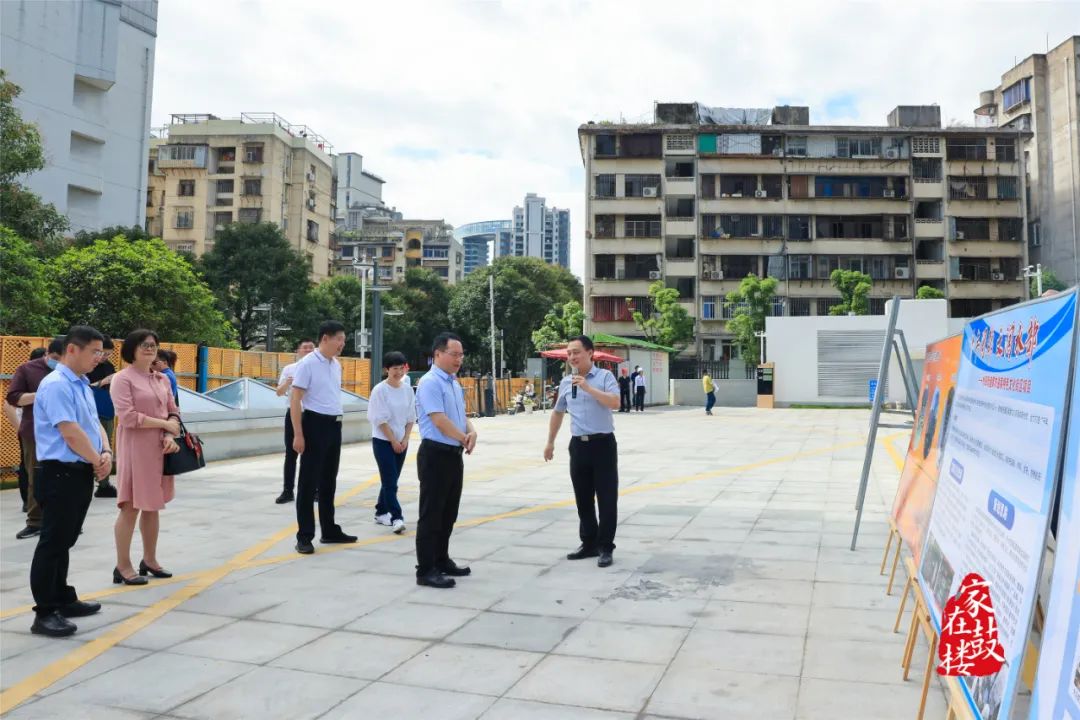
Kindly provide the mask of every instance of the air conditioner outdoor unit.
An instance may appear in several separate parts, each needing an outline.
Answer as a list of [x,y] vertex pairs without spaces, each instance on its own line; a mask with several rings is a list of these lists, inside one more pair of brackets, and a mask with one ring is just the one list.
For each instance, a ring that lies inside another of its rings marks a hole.
[[885,157],[889,159],[895,159],[899,158],[899,149],[895,148],[886,148],[885,151]]
[[713,271],[711,274],[711,279],[716,280],[724,280],[724,275],[722,271]]
[[763,190],[755,190],[754,194],[755,198],[766,198],[769,196],[768,195],[767,191]]
[[991,275],[992,280],[997,281],[1005,281],[1005,276],[1003,272],[992,272]]
[[910,268],[906,267],[896,267],[894,270],[894,275],[895,279],[910,279]]
[[306,172],[306,179],[311,182],[314,182],[316,178],[315,173],[310,172]]
[[316,200],[314,199],[309,199],[307,202],[307,207],[310,209],[314,210],[316,206]]
[[661,271],[649,271],[649,280],[661,280]]
[[658,188],[654,187],[644,187],[642,190],[642,196],[654,198],[658,196]]
[[894,198],[896,195],[895,190],[891,189],[885,189],[883,192],[883,197],[888,198]]

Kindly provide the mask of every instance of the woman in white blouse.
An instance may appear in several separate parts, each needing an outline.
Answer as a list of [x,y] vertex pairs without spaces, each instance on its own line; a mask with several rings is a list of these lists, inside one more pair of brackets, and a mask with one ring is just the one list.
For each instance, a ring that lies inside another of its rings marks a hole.
[[375,523],[392,527],[394,532],[399,534],[406,530],[402,510],[397,498],[398,480],[406,457],[410,435],[416,420],[414,392],[410,384],[404,381],[407,370],[407,360],[401,352],[390,352],[384,356],[383,365],[388,377],[373,388],[369,399],[368,416],[372,429],[372,447],[381,477],[381,489],[375,509]]

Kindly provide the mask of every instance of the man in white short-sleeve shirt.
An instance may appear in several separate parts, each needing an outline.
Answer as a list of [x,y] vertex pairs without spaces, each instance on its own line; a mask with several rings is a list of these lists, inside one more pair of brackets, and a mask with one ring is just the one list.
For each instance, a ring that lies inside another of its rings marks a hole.
[[[297,460],[299,455],[292,448],[294,436],[291,420],[291,413],[287,410],[284,429],[285,445],[284,480],[282,493],[276,499],[276,504],[283,504],[294,500],[294,490]],[[301,360],[315,350],[315,342],[306,338],[299,342],[296,352],[296,361],[285,366],[282,370],[276,390],[278,396],[287,396],[291,387],[297,366]]]

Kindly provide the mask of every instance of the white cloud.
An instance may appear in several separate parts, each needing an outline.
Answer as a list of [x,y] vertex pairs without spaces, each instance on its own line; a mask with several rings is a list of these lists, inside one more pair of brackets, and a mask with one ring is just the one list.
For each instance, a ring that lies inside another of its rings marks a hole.
[[196,1],[167,0],[161,4],[153,108],[154,125],[166,124],[171,113],[208,112],[227,117],[246,111],[272,111],[325,135],[337,149],[363,153],[366,167],[388,181],[383,197],[411,217],[441,217],[454,224],[507,217],[526,192],[536,192],[572,212],[573,270],[584,273],[584,177],[575,128],[588,120],[649,121],[654,101],[700,101],[716,105],[760,108],[783,102],[811,105],[811,122],[881,124],[895,104],[940,103],[943,120],[969,120],[980,91],[994,86],[1014,61],[1053,46],[1080,27],[1080,5],[1073,3],[845,3],[467,2],[352,3],[344,0]]

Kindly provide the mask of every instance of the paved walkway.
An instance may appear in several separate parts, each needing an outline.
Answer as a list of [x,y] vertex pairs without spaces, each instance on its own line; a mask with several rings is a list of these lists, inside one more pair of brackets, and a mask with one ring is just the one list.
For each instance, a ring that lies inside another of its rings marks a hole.
[[[848,550],[868,413],[863,411],[719,409],[713,418],[693,409],[661,409],[617,418],[622,492],[615,564],[607,569],[563,559],[578,541],[563,433],[553,464],[541,460],[547,418],[541,414],[479,420],[480,446],[466,462],[466,485],[451,554],[474,569],[450,592],[415,586],[412,534],[396,537],[370,521],[378,480],[367,443],[345,449],[339,483],[339,522],[362,539],[357,546],[322,546],[309,558],[293,553],[293,507],[273,505],[280,486],[280,457],[220,463],[178,483],[178,497],[163,514],[160,560],[179,577],[134,590],[111,586],[113,505],[96,499],[72,558],[72,580],[84,596],[102,600],[103,612],[77,621],[81,631],[69,640],[50,640],[30,635],[28,572],[34,540],[13,540],[21,524],[17,491],[0,492],[0,654],[4,717],[41,719],[246,718],[564,720],[618,718],[785,719],[864,718],[910,720],[917,710],[919,682],[899,679],[903,637],[891,633],[898,598],[886,596],[878,568],[898,471],[888,453],[878,453],[858,551]],[[415,519],[418,487],[411,457],[400,488],[407,521]],[[944,716],[941,692],[933,690],[926,717]]]

